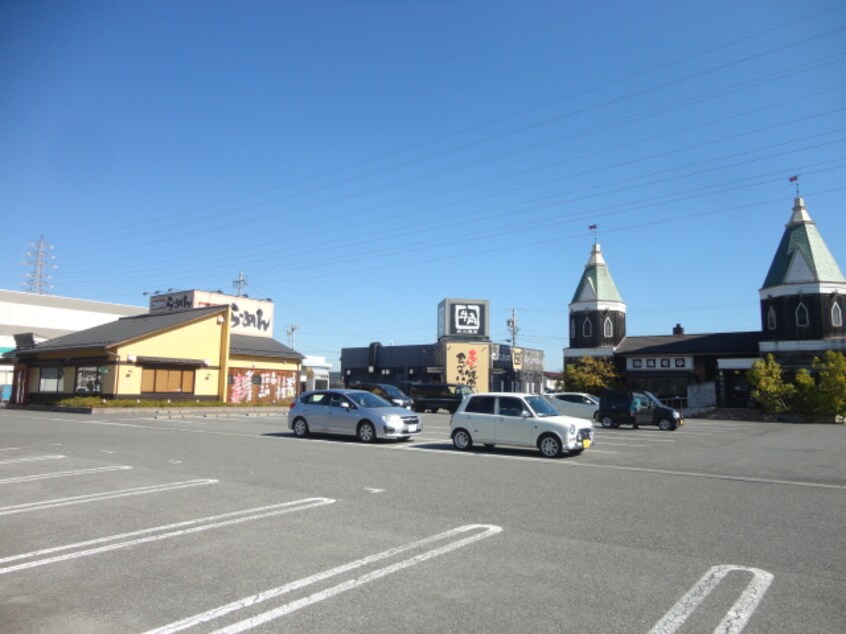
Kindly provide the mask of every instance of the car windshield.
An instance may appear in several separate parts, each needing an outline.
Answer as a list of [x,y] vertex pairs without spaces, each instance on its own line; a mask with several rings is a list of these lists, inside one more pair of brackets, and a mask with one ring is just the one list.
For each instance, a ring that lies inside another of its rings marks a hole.
[[652,402],[653,405],[658,406],[663,406],[663,403],[653,394],[650,392],[646,391],[642,394],[644,394],[648,400]]
[[393,407],[393,405],[377,395],[367,392],[362,391],[362,392],[347,393],[348,398],[361,407],[366,408],[372,408]]
[[382,385],[380,386],[386,394],[392,397],[399,398],[406,396],[396,387],[388,384],[389,385]]
[[555,406],[550,403],[547,399],[542,396],[536,395],[526,397],[526,400],[531,408],[538,417],[556,416],[560,415]]

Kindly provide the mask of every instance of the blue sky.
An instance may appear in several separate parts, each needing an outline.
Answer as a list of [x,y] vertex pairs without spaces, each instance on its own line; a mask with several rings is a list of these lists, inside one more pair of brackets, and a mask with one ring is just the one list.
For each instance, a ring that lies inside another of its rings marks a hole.
[[33,2],[8,0],[0,5],[0,289],[22,290],[26,248],[43,234],[56,256],[52,294],[144,306],[144,292],[171,288],[234,291],[233,281],[244,271],[250,297],[274,299],[276,339],[285,342],[285,325],[297,323],[296,349],[337,362],[342,346],[431,343],[436,337],[436,304],[448,297],[491,300],[492,340],[505,343],[510,310],[517,310],[518,345],[544,349],[547,370],[561,369],[561,350],[569,344],[567,310],[594,241],[587,225],[598,224],[602,249],[626,307],[629,335],[669,334],[678,321],[688,333],[759,329],[758,294],[790,213],[794,190],[787,177],[799,173],[802,196],[836,260],[846,269],[846,3],[829,1],[577,2],[432,1],[172,2]]

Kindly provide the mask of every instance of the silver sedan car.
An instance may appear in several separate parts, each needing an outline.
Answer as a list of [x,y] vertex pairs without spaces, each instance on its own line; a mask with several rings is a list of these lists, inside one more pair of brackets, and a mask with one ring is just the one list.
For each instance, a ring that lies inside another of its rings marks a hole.
[[291,404],[288,416],[288,426],[297,437],[304,437],[311,433],[328,433],[355,436],[362,442],[369,443],[381,438],[399,439],[404,440],[421,432],[421,422],[418,415],[396,406],[368,391],[344,389],[328,389],[305,392]]

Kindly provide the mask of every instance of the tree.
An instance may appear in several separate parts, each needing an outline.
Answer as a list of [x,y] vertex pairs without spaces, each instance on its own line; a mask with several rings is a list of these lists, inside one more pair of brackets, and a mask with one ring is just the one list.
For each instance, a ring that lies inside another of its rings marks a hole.
[[599,395],[603,388],[613,385],[619,378],[611,359],[585,356],[575,363],[567,364],[563,384],[559,383],[556,387],[559,391],[566,389],[570,391],[583,392]]
[[791,410],[796,413],[809,415],[817,413],[819,392],[814,378],[808,369],[802,368],[797,373],[794,382],[796,389],[795,394],[791,403]]
[[787,411],[791,397],[796,393],[796,387],[792,384],[786,383],[783,379],[781,366],[775,360],[772,354],[768,354],[765,360],[757,360],[747,374],[747,380],[752,388],[751,395],[759,404],[764,413],[769,415],[781,413]]
[[846,415],[846,357],[843,353],[832,351],[826,351],[822,360],[815,358],[813,362],[813,370],[817,373],[815,407],[813,412],[820,415]]

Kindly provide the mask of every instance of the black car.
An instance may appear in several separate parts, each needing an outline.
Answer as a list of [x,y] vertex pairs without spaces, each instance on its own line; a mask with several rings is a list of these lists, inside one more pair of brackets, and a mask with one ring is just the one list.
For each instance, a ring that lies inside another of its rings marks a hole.
[[665,431],[671,431],[684,424],[684,420],[680,412],[664,405],[655,395],[648,391],[638,392],[630,392],[615,390],[607,390],[600,396],[600,403],[595,418],[604,428],[615,428],[622,424],[630,424],[636,429],[641,425],[655,425]]
[[350,387],[356,389],[365,390],[373,393],[381,397],[396,406],[408,409],[412,409],[413,403],[412,399],[397,387],[391,384],[375,383],[353,383]]
[[432,383],[411,383],[409,389],[409,393],[413,401],[413,410],[419,413],[428,411],[436,412],[440,409],[445,409],[450,413],[454,413],[465,397],[473,393],[472,389],[468,385],[445,383],[438,384]]

